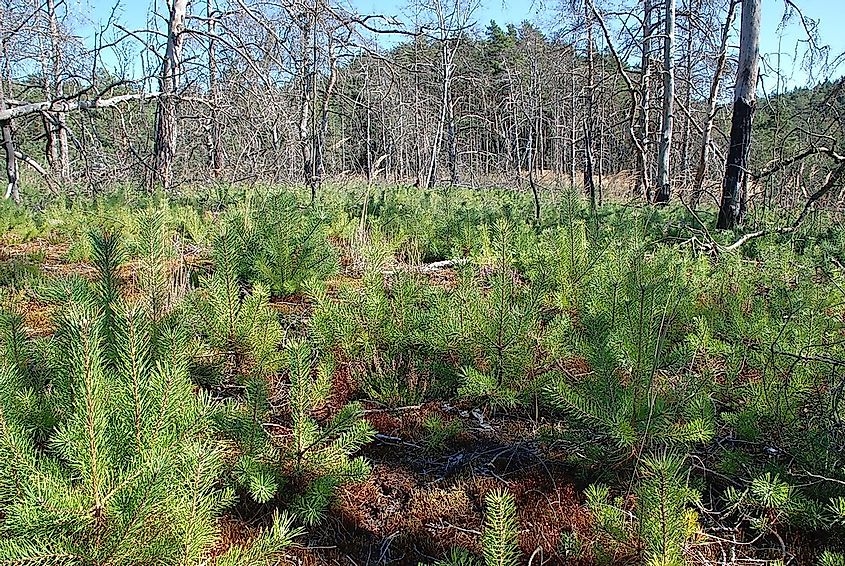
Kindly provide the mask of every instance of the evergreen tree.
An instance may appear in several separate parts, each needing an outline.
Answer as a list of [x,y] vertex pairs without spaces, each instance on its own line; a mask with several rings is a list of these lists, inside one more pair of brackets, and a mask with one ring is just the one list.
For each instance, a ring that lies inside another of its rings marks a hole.
[[42,342],[29,342],[20,331],[19,318],[7,315],[3,329],[6,351],[16,353],[0,358],[0,462],[3,541],[0,545],[0,559],[17,563],[141,564],[197,564],[216,538],[216,518],[232,495],[217,484],[223,463],[220,447],[215,443],[211,426],[212,405],[205,395],[197,395],[187,373],[186,334],[179,326],[156,327],[157,341],[151,339],[153,324],[143,308],[121,297],[117,272],[119,243],[114,235],[99,234],[92,243],[101,271],[96,281],[62,308],[55,335]]

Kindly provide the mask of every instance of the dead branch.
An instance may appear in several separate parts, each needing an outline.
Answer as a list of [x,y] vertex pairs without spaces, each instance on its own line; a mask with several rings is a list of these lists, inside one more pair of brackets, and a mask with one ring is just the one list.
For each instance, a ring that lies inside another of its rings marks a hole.
[[87,100],[63,100],[45,101],[27,104],[0,111],[0,122],[19,118],[31,114],[42,112],[67,112],[114,107],[128,101],[153,99],[162,96],[157,92],[150,93],[135,93],[106,98],[98,98]]
[[46,182],[49,189],[52,194],[58,194],[55,181],[47,170],[31,157],[17,150],[15,150],[14,154],[16,158],[30,166],[34,170],[43,177]]
[[815,146],[806,149],[798,153],[793,156],[768,165],[763,171],[756,173],[752,173],[753,179],[758,180],[763,179],[781,170],[786,167],[813,155],[824,154],[839,163],[845,162],[845,157],[835,151],[835,149],[823,146]]
[[770,230],[761,230],[749,233],[744,235],[731,245],[719,247],[722,251],[729,252],[735,251],[750,241],[765,236],[773,234],[788,234],[796,231],[809,213],[814,207],[815,203],[829,193],[838,183],[845,172],[845,158],[839,161],[838,167],[829,173],[825,182],[822,186],[808,198],[802,210],[798,216],[789,226]]

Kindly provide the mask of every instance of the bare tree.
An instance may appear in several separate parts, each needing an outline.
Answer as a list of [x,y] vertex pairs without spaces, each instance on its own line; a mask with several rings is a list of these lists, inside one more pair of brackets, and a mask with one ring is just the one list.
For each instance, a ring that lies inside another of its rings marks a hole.
[[210,169],[215,177],[219,176],[224,166],[224,159],[221,122],[219,109],[221,102],[219,87],[219,75],[217,57],[216,21],[221,16],[213,0],[206,0],[207,36],[207,54],[208,90],[210,106],[209,118],[207,128],[207,143]]
[[691,205],[695,208],[699,203],[703,193],[703,187],[712,143],[711,139],[717,108],[719,90],[727,59],[728,42],[735,14],[735,10],[738,0],[729,0],[727,13],[721,33],[715,68],[713,74],[706,107],[705,122],[702,130],[698,161],[693,186],[693,195]]
[[457,158],[457,138],[452,87],[454,81],[455,59],[459,52],[463,39],[463,35],[475,6],[462,0],[455,0],[447,5],[441,0],[433,0],[430,8],[436,21],[436,34],[433,38],[439,47],[440,93],[438,120],[428,160],[425,186],[432,187],[437,183],[437,172],[439,156],[445,135],[447,144],[448,164],[452,184],[459,182]]
[[[20,202],[20,195],[18,181],[16,155],[12,132],[11,118],[0,120],[0,127],[2,127],[2,138],[5,155],[7,183],[4,195],[5,200],[11,198],[16,202]],[[4,91],[0,80],[0,112],[7,111]]]
[[593,144],[592,134],[595,124],[595,73],[593,27],[593,17],[595,10],[591,0],[584,0],[584,17],[586,32],[587,84],[586,117],[584,121],[584,170],[583,175],[585,191],[590,201],[591,208],[594,212],[596,206],[596,188],[594,179]]
[[[62,75],[63,70],[62,43],[55,0],[46,0],[45,5],[48,34],[46,45],[42,50],[41,57],[43,92],[45,99],[52,100],[61,99],[64,95],[64,81]],[[54,174],[65,181],[70,178],[69,150],[68,143],[67,126],[64,114],[44,112],[42,116],[44,125],[46,145],[45,152],[48,161]]]
[[649,171],[648,153],[646,149],[649,144],[650,133],[649,128],[649,107],[651,95],[650,81],[651,77],[651,54],[650,50],[652,35],[652,0],[642,0],[642,35],[640,45],[641,53],[639,89],[640,93],[638,108],[634,110],[638,111],[638,134],[640,141],[640,145],[644,150],[637,153],[637,178],[635,186],[635,194],[650,197],[651,191],[651,182]]
[[[486,27],[486,34],[474,34],[471,19],[474,0],[427,0],[407,27],[394,17],[357,14],[331,0],[205,0],[193,15],[186,0],[171,0],[158,28],[132,30],[115,23],[99,29],[88,48],[76,41],[72,5],[53,0],[9,0],[10,9],[0,12],[3,45],[0,114],[9,197],[18,195],[20,172],[36,171],[52,189],[71,185],[54,180],[84,181],[91,192],[115,180],[161,184],[169,189],[214,177],[232,182],[303,182],[315,197],[323,180],[358,175],[372,183],[387,179],[431,187],[442,180],[475,185],[503,181],[531,191],[535,222],[549,173],[581,185],[592,206],[600,206],[602,194],[623,179],[633,179],[635,192],[662,203],[688,182],[696,204],[706,183],[712,154],[721,158],[727,147],[717,129],[723,89],[721,78],[733,63],[728,56],[734,0],[712,3],[688,0],[676,9],[677,0],[571,0],[565,3],[555,34],[529,24]],[[766,203],[794,206],[825,169],[814,157],[786,168],[764,183]],[[762,153],[776,160],[797,151],[796,143],[831,145],[839,136],[837,121],[801,134],[780,129],[740,166],[741,171],[760,165]]]

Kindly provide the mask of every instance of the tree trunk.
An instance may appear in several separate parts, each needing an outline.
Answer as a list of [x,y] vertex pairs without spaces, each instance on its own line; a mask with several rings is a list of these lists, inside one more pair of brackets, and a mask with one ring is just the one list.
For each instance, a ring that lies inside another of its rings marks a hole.
[[675,15],[675,0],[665,0],[665,23],[663,85],[663,100],[661,140],[658,156],[658,184],[655,203],[662,204],[669,202],[671,187],[670,169],[674,115],[674,96],[675,88],[674,65]]
[[168,39],[160,79],[160,94],[156,116],[154,155],[155,180],[166,190],[172,187],[173,181],[173,162],[177,147],[178,132],[176,95],[181,77],[181,62],[183,43],[183,36],[188,0],[173,0],[168,27]]
[[450,174],[450,181],[453,186],[458,185],[460,181],[459,177],[458,164],[457,134],[454,114],[453,101],[450,96],[448,103],[447,128],[448,156],[448,163]]
[[595,210],[596,200],[596,189],[593,176],[592,138],[591,133],[594,126],[594,81],[595,79],[593,53],[592,19],[591,11],[589,7],[589,3],[585,0],[584,4],[585,16],[587,31],[587,60],[588,70],[587,101],[584,145],[585,143],[585,169],[583,173],[584,183],[584,189],[590,200],[592,210]]
[[[440,108],[437,129],[432,146],[426,184],[427,188],[433,188],[437,182],[437,170],[438,160],[446,127],[453,128],[453,123],[450,116],[452,72],[453,68],[452,59],[453,55],[449,49],[447,27],[441,15],[439,15],[441,32],[440,43],[440,49],[442,77]],[[454,156],[450,155],[449,170],[456,166],[451,160]],[[458,171],[454,169],[452,180]]]
[[[2,139],[6,162],[6,168],[7,184],[4,193],[4,199],[12,198],[16,203],[20,202],[19,186],[15,151],[12,128],[11,118],[0,120],[0,127],[2,130]],[[6,97],[3,86],[4,81],[0,78],[0,112],[4,112],[7,110]]]
[[650,201],[651,195],[651,184],[649,172],[648,150],[649,144],[649,124],[650,86],[650,51],[652,27],[651,22],[651,0],[643,0],[643,24],[641,52],[640,82],[641,98],[639,112],[639,134],[641,149],[637,154],[638,165],[638,177],[635,189],[635,195],[645,195]]
[[569,182],[571,190],[575,190],[577,147],[577,124],[576,117],[577,113],[576,96],[576,76],[577,56],[573,49],[572,66],[570,77],[570,112],[569,167]]
[[414,87],[413,91],[414,101],[414,114],[413,127],[415,135],[414,150],[414,158],[415,180],[414,186],[419,187],[423,186],[423,183],[427,183],[427,177],[423,180],[423,155],[421,141],[422,140],[421,131],[422,126],[421,113],[420,88],[421,90],[419,63],[419,53],[420,41],[419,37],[415,37],[413,41],[413,67]]
[[[5,199],[12,198],[16,203],[20,203],[20,197],[17,170],[17,166],[10,119],[2,122],[2,136],[6,162],[7,185],[4,194]],[[4,97],[0,96],[0,108],[5,110],[5,101]]]
[[740,41],[740,51],[734,97],[734,103],[730,137],[730,144],[723,183],[723,190],[717,224],[717,229],[731,229],[741,224],[744,218],[749,150],[751,143],[752,123],[756,102],[756,86],[758,74],[761,9],[761,0],[743,0]]
[[[691,13],[687,13],[687,33],[685,51],[685,80],[684,101],[685,115],[683,137],[681,145],[680,169],[683,173],[683,180],[685,190],[689,188],[689,184],[690,160],[689,156],[691,140],[691,132],[693,116],[692,108],[693,68],[693,18]],[[701,2],[697,1],[696,11],[700,11],[701,7]],[[690,2],[690,11],[692,11],[692,6]]]
[[319,117],[320,121],[319,126],[314,135],[314,164],[313,193],[312,197],[316,197],[316,191],[319,190],[325,174],[324,154],[325,152],[325,141],[328,134],[329,122],[329,112],[332,98],[337,79],[336,57],[333,52],[333,47],[330,39],[328,48],[329,54],[329,74],[322,98]]
[[314,89],[313,76],[316,72],[314,59],[317,46],[313,44],[312,35],[316,36],[316,29],[310,15],[300,14],[301,24],[300,67],[299,71],[301,75],[299,107],[298,139],[304,183],[310,188],[312,199],[315,195],[313,157],[312,153],[313,145],[313,129],[308,126],[313,125],[312,111],[313,107],[312,101],[315,94]]
[[583,173],[584,185],[585,190],[590,200],[591,211],[595,213],[596,207],[596,188],[593,179],[593,165],[592,146],[591,131],[587,120],[584,124],[585,168]]

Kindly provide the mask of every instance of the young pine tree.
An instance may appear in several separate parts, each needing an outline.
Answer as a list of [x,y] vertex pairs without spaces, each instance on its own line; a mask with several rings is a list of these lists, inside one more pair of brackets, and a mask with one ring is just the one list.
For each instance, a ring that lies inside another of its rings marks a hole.
[[97,281],[62,308],[55,335],[38,344],[27,340],[14,317],[8,318],[3,331],[6,346],[0,364],[0,506],[4,536],[0,546],[0,561],[25,563],[138,564],[197,564],[216,538],[216,517],[230,497],[217,483],[222,467],[221,450],[213,439],[210,419],[212,407],[207,398],[196,395],[188,377],[185,334],[180,327],[157,328],[158,341],[151,340],[152,324],[143,307],[123,300],[117,275],[119,242],[102,234],[92,242],[100,271]]
[[505,490],[497,489],[487,494],[485,498],[485,512],[484,529],[482,537],[482,544],[485,566],[517,566],[520,561],[520,552],[518,546],[519,527],[516,516],[516,509],[514,497]]
[[370,471],[369,463],[362,457],[353,455],[374,438],[375,432],[367,421],[363,420],[363,408],[357,403],[347,404],[325,423],[318,422],[313,413],[325,403],[330,390],[330,365],[325,363],[319,366],[315,372],[311,361],[312,351],[305,342],[293,342],[286,350],[290,381],[290,393],[291,435],[284,454],[290,463],[290,471],[299,483],[305,482],[304,492],[296,498],[293,509],[306,524],[313,524],[321,520],[336,487],[345,483],[361,481],[367,477]]

